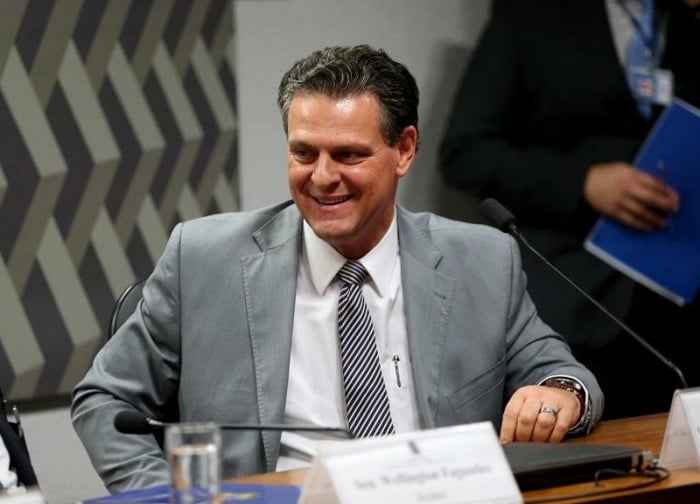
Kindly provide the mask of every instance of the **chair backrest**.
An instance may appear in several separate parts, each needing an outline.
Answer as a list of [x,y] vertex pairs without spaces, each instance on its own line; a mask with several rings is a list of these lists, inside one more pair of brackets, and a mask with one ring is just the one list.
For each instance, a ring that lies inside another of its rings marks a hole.
[[139,300],[141,299],[143,287],[148,277],[144,277],[137,280],[126,287],[114,304],[110,318],[107,334],[108,339],[112,337],[118,329],[135,310]]

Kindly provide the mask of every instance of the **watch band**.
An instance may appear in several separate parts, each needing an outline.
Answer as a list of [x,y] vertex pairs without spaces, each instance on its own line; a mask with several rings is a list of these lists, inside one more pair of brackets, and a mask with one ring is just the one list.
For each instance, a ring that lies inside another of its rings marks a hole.
[[578,380],[570,376],[560,375],[555,375],[544,379],[539,385],[562,389],[573,393],[578,399],[580,406],[580,416],[578,422],[568,430],[570,434],[579,434],[583,433],[587,434],[592,429],[591,420],[591,410],[590,401],[586,387]]

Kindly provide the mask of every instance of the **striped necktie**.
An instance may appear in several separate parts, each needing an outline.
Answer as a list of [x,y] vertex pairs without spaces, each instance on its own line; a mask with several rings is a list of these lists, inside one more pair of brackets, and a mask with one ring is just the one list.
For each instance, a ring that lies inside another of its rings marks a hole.
[[340,340],[341,359],[348,424],[353,436],[358,438],[394,434],[394,429],[390,411],[388,397],[381,371],[374,330],[370,314],[361,292],[361,286],[368,273],[361,263],[354,261],[348,261],[337,274],[342,283],[338,306],[338,324]]

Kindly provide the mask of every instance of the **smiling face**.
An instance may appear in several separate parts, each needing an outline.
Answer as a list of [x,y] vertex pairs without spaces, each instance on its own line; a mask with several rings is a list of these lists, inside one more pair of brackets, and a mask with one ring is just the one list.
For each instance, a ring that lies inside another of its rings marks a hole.
[[392,222],[398,180],[407,173],[415,155],[417,132],[413,126],[406,127],[399,142],[394,147],[386,144],[380,128],[380,105],[375,96],[369,93],[337,99],[318,93],[296,95],[291,102],[288,118],[288,146],[287,161],[290,192],[303,217],[318,236],[326,241],[345,257],[351,259],[362,257],[378,243],[386,232]]

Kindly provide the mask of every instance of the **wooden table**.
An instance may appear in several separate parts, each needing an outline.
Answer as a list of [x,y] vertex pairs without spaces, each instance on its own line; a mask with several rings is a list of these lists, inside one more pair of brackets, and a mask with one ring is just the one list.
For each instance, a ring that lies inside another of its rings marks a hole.
[[[583,483],[530,491],[523,493],[526,502],[535,502],[543,498],[558,497],[556,502],[571,503],[591,502],[606,503],[628,503],[641,504],[650,503],[693,504],[700,503],[700,469],[684,469],[673,471],[669,479],[641,489],[633,490],[622,490],[612,494],[574,499],[562,499],[563,496],[603,488],[622,488],[634,482],[632,478],[621,478],[605,480],[597,487],[592,483]],[[569,440],[569,443],[584,443],[623,445],[641,448],[655,454],[660,452],[664,434],[667,414],[661,414],[602,422],[588,437]],[[237,478],[232,481],[271,484],[288,484],[300,486],[304,484],[306,469],[296,470]]]

